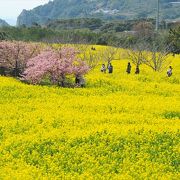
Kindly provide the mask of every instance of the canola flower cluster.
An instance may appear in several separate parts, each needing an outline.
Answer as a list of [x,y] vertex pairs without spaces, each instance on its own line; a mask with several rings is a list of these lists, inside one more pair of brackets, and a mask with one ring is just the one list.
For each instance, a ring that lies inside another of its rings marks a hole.
[[114,74],[105,74],[100,72],[100,66],[89,73],[86,77],[87,84],[86,88],[61,88],[54,86],[36,86],[25,84],[12,78],[4,77],[0,77],[0,179],[121,179],[125,180],[138,179],[180,179],[180,147],[179,140],[180,134],[179,130],[180,124],[180,64],[179,60],[180,56],[172,57],[173,76],[169,78],[166,75],[166,70],[160,73],[156,73],[142,66],[140,75],[133,74],[135,67],[132,67],[132,74],[128,75],[125,73],[128,60],[114,60],[112,63],[114,67]]

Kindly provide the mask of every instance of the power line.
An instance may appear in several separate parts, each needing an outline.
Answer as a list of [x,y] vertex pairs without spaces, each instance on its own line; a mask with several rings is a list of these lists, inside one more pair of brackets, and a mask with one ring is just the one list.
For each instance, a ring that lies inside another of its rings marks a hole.
[[159,0],[157,0],[157,9],[156,22],[156,31],[158,31],[159,27]]

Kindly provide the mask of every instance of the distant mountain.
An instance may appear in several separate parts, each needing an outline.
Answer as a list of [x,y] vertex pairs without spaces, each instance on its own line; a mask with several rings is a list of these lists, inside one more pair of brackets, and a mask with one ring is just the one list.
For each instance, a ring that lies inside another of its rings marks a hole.
[[[34,23],[42,24],[46,23],[51,20],[58,19],[81,18],[85,18],[89,17],[107,19],[126,19],[149,18],[156,18],[156,12],[157,0],[147,0],[149,1],[141,0],[55,0],[43,5],[35,8],[31,10],[23,10],[19,16],[17,20],[17,25],[23,25],[30,26]],[[172,0],[160,0],[160,16],[162,20],[169,19],[176,19],[180,18],[180,5],[171,2]],[[179,2],[176,0],[172,1],[175,2]]]
[[0,27],[6,26],[10,26],[9,25],[5,20],[0,19]]

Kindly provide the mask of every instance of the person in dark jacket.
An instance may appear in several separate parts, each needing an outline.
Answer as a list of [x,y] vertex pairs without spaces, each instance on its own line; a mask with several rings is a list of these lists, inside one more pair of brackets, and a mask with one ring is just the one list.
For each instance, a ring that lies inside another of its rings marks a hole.
[[139,66],[137,64],[135,74],[139,74],[140,72]]
[[76,75],[75,79],[75,83],[77,86],[80,85],[80,75]]
[[131,65],[129,61],[127,67],[126,71],[129,75],[131,71]]
[[85,80],[83,76],[81,75],[76,75],[75,80],[75,87],[85,87]]
[[108,69],[109,73],[113,73],[113,67],[111,63],[109,63]]

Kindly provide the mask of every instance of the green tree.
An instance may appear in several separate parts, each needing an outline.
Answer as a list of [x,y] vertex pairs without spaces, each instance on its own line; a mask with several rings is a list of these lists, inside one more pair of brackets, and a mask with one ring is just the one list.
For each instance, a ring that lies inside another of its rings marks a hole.
[[170,52],[172,52],[174,54],[180,54],[180,26],[174,29],[170,29],[169,33],[168,42],[170,48]]

